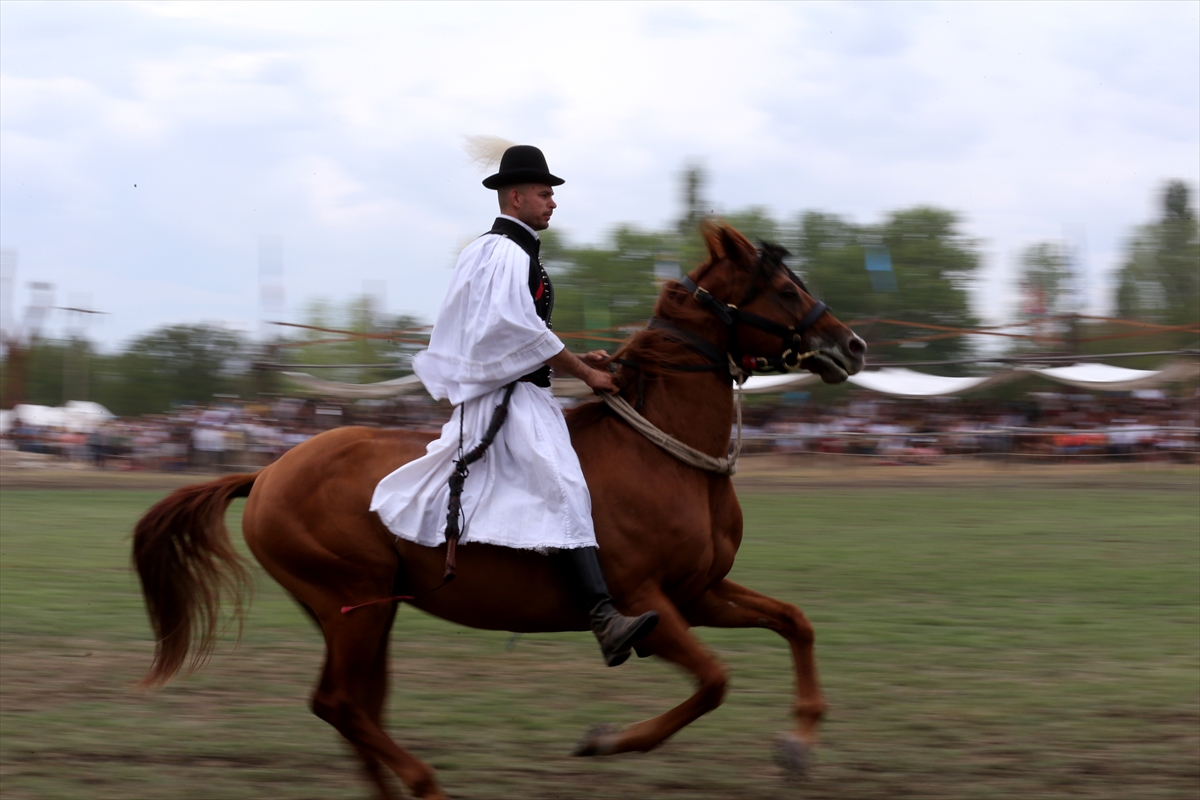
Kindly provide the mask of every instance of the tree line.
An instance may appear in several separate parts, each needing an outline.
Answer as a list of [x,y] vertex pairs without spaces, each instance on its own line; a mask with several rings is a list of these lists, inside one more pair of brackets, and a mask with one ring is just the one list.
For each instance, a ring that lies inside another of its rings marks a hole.
[[[416,332],[386,338],[363,338],[384,331],[406,331],[420,324],[413,317],[385,317],[368,296],[340,305],[314,300],[304,311],[305,326],[281,331],[265,343],[256,343],[244,334],[204,323],[167,326],[137,337],[116,354],[99,353],[86,339],[39,339],[15,349],[10,341],[0,372],[6,409],[16,401],[56,405],[70,399],[93,399],[120,415],[158,414],[182,403],[206,403],[225,396],[250,397],[284,391],[274,370],[279,364],[330,366],[321,377],[352,382],[383,380],[403,373],[422,338]],[[953,331],[979,327],[968,297],[982,262],[980,244],[964,234],[962,216],[944,208],[920,206],[892,211],[878,224],[864,224],[815,210],[779,219],[760,206],[739,210],[721,217],[751,238],[778,243],[790,250],[790,265],[841,320],[853,323],[868,342],[875,362],[954,361],[970,358],[977,341]],[[1071,251],[1060,242],[1034,242],[1019,256],[1022,313],[1043,339],[1011,339],[1013,353],[1067,347],[1077,352],[1119,352],[1196,347],[1200,312],[1200,232],[1187,184],[1173,180],[1162,189],[1158,217],[1132,231],[1116,284],[1114,307],[1122,319],[1189,330],[1154,329],[1153,337],[1116,338],[1129,329],[1092,322],[1085,336],[1069,314],[1079,309]],[[542,254],[556,285],[554,327],[573,349],[614,348],[631,330],[649,318],[662,283],[689,271],[705,257],[698,227],[707,207],[704,171],[690,166],[681,180],[681,212],[673,224],[659,231],[620,225],[599,245],[575,245],[553,230],[543,233]]]
[[[411,328],[420,324],[413,316],[381,314],[373,298],[364,295],[340,305],[324,300],[311,301],[303,313],[307,327],[278,332],[264,343],[254,341],[244,333],[208,323],[168,325],[137,337],[116,353],[100,353],[89,340],[36,338],[21,350],[10,346],[0,367],[7,409],[20,402],[57,406],[69,400],[92,400],[121,416],[163,413],[182,405],[211,403],[215,400],[279,395],[287,390],[276,370],[282,364],[333,366],[319,371],[323,378],[353,382],[383,381],[403,373],[406,360],[417,347],[413,343],[357,336]],[[23,384],[21,396],[13,397],[15,369],[24,371],[17,379]]]
[[[750,237],[782,244],[791,252],[790,265],[841,320],[852,323],[870,344],[871,360],[884,363],[970,359],[980,339],[954,332],[979,327],[968,297],[982,262],[980,244],[965,235],[961,216],[947,209],[919,206],[894,211],[878,224],[860,224],[836,215],[811,210],[782,220],[759,206],[723,215],[723,219]],[[1196,215],[1186,183],[1173,180],[1162,189],[1159,218],[1138,227],[1129,240],[1117,284],[1114,307],[1124,320],[1191,329],[1129,338],[1130,329],[1083,317],[1074,253],[1059,241],[1033,242],[1019,256],[1020,315],[1027,333],[1010,336],[1008,350],[1015,354],[1056,350],[1068,354],[1176,349],[1197,346],[1196,326],[1200,323],[1200,244]],[[650,316],[658,290],[656,283],[692,269],[704,256],[697,225],[705,206],[703,173],[694,167],[684,175],[683,213],[674,229],[651,231],[622,225],[600,246],[573,246],[548,230],[542,246],[556,279],[556,328],[565,331],[612,329],[608,336],[584,340],[595,348],[622,336],[621,328],[638,325]]]

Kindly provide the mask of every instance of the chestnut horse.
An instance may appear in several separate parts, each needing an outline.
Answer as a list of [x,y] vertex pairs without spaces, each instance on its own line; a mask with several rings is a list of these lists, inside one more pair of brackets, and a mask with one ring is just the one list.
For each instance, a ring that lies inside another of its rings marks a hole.
[[[215,642],[221,597],[236,601],[235,616],[241,619],[241,590],[250,577],[223,524],[224,511],[233,498],[247,497],[242,526],[249,549],[267,572],[288,590],[323,631],[328,653],[310,704],[314,713],[337,729],[355,748],[381,797],[392,797],[382,768],[391,769],[417,798],[444,798],[431,768],[394,742],[381,726],[388,678],[388,644],[396,603],[375,603],[344,614],[343,608],[403,593],[419,609],[462,625],[515,632],[587,631],[588,619],[553,556],[466,542],[457,551],[457,579],[441,587],[446,551],[396,539],[368,509],[374,487],[385,475],[424,453],[430,434],[348,426],[318,435],[256,474],[233,475],[178,490],[153,507],[135,528],[134,558],[158,644],[146,684],[166,682],[189,658],[193,669],[202,664]],[[825,708],[815,669],[812,626],[799,609],[726,580],[742,537],[742,515],[730,478],[682,464],[616,416],[604,403],[590,403],[567,412],[569,429],[591,492],[600,559],[615,603],[627,615],[657,610],[659,626],[636,647],[638,655],[662,657],[693,673],[699,688],[681,704],[658,716],[621,729],[601,727],[590,730],[575,752],[582,756],[648,751],[722,702],[727,671],[689,632],[690,626],[769,627],[790,642],[796,677],[795,730],[783,735],[794,759],[802,760]],[[710,224],[703,229],[710,259],[679,282],[668,282],[656,305],[655,319],[614,357],[622,397],[662,431],[702,452],[722,457],[728,450],[734,414],[733,375],[801,364],[832,384],[863,368],[865,344],[808,294],[802,282],[781,263],[782,250],[765,244],[762,253],[730,227]]]

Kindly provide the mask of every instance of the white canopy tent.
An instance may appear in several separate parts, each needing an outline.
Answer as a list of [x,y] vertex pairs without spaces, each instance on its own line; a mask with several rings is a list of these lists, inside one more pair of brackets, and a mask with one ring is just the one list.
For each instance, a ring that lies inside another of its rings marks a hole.
[[[932,375],[904,368],[888,368],[866,371],[850,377],[848,382],[859,387],[891,396],[911,398],[954,396],[982,390],[1025,377],[1036,375],[1055,382],[1093,391],[1127,391],[1156,388],[1172,383],[1200,379],[1200,360],[1182,361],[1173,361],[1160,370],[1131,369],[1096,363],[1077,363],[1071,366],[1042,368],[1020,366],[995,372],[986,376],[965,378]],[[741,389],[747,394],[789,391],[817,383],[820,379],[809,372],[785,375],[751,377]]]
[[424,386],[415,375],[411,375],[376,383],[366,384],[354,384],[331,381],[315,377],[306,373],[285,371],[281,375],[313,394],[342,399],[382,399],[424,391]]
[[[1019,366],[979,377],[938,376],[897,367],[866,371],[850,377],[847,382],[862,388],[896,397],[919,398],[954,396],[982,390],[1034,375],[1063,384],[1092,391],[1128,391],[1158,388],[1167,384],[1200,379],[1200,360],[1173,361],[1160,370],[1131,369],[1096,363],[1077,363],[1071,366],[1040,368]],[[414,375],[373,384],[350,384],[324,380],[304,373],[284,372],[284,376],[313,394],[340,399],[386,398],[422,391],[424,387]],[[753,376],[740,389],[745,394],[763,394],[797,390],[821,382],[819,377],[807,371],[782,375]],[[592,394],[585,384],[575,379],[556,379],[553,392],[560,397],[585,397]]]
[[64,407],[55,407],[27,404],[19,404],[0,418],[0,430],[5,433],[18,424],[39,427],[63,429],[73,432],[89,433],[108,420],[115,419],[115,415],[98,403],[86,401],[69,401]]
[[1147,370],[1131,369],[1096,363],[1079,363],[1069,366],[1027,370],[1054,381],[1079,388],[1104,391],[1128,391],[1158,388],[1167,384],[1200,379],[1200,360],[1194,360],[1169,362],[1162,370]]
[[[903,368],[886,368],[857,374],[847,379],[851,384],[873,391],[893,396],[915,398],[957,395],[1004,383],[1019,377],[1017,373],[1006,371],[983,377],[966,378],[931,375]],[[801,387],[820,383],[819,377],[810,373],[799,373],[794,375],[756,376],[747,380],[741,390],[746,394],[758,394],[791,391]]]

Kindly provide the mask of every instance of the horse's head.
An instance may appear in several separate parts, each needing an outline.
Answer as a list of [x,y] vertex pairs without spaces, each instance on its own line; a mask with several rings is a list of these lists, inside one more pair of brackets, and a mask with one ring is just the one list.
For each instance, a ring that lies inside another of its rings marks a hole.
[[782,262],[787,251],[776,245],[764,244],[760,252],[734,228],[718,223],[706,223],[702,229],[710,259],[681,281],[681,286],[723,323],[727,330],[725,346],[736,365],[747,371],[781,371],[802,367],[820,376],[827,383],[838,383],[863,369],[867,344],[849,328],[837,320],[822,302],[812,298],[802,280]]

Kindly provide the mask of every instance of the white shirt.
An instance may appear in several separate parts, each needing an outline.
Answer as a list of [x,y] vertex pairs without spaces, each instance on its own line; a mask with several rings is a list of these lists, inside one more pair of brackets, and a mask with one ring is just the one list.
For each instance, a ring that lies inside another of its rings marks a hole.
[[[448,399],[459,408],[423,456],[397,469],[377,484],[370,507],[396,536],[432,547],[444,541],[449,479],[458,450],[461,418],[465,450],[479,443],[503,394],[503,386],[538,368],[563,350],[563,344],[537,315],[529,289],[530,258],[514,241],[499,235],[483,235],[470,244],[461,255],[432,333],[429,348],[414,357],[414,370],[434,398]],[[540,551],[596,545],[588,489],[560,407],[547,389],[522,381],[513,390],[507,419],[484,458],[472,465],[461,499],[466,519],[460,544],[475,542]]]
[[537,315],[528,289],[529,257],[515,242],[498,235],[483,235],[472,242],[461,254],[452,282],[438,314],[428,349],[414,357],[414,371],[435,399],[448,399],[455,405],[493,391],[540,367],[565,347]]

